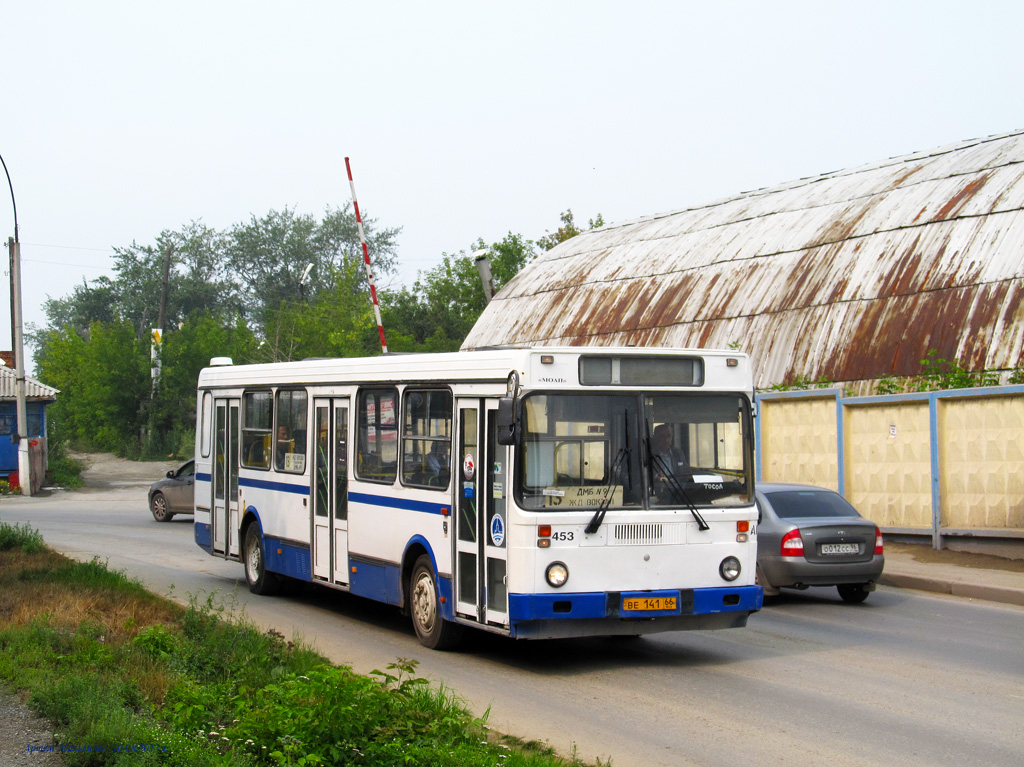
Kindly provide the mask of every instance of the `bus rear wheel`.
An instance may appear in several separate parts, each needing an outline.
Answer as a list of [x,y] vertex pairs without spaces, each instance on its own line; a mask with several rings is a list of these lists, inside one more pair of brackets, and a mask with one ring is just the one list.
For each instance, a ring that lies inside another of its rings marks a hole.
[[279,591],[281,583],[280,577],[276,574],[266,570],[265,549],[262,537],[257,524],[253,523],[246,529],[243,556],[246,578],[251,592],[258,595],[273,595]]
[[431,559],[425,554],[418,557],[412,572],[409,593],[409,607],[415,631],[420,642],[428,648],[441,650],[451,648],[457,645],[462,635],[462,626],[448,621],[441,616],[439,596],[436,577]]

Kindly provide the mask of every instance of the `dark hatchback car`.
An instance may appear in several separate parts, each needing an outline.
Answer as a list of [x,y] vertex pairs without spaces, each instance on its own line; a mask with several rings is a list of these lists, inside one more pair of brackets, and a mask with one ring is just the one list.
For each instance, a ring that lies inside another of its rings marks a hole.
[[805,589],[811,586],[836,586],[840,596],[845,602],[863,602],[874,587],[884,568],[883,541],[879,528],[861,515],[839,494],[825,488],[788,484],[762,483],[757,486],[756,498],[759,511],[758,535],[757,577],[767,596],[777,595],[781,588]]
[[194,514],[194,508],[193,488],[194,482],[194,460],[189,460],[177,468],[167,472],[166,477],[152,484],[149,490],[149,507],[155,519],[161,522],[169,522],[175,514]]

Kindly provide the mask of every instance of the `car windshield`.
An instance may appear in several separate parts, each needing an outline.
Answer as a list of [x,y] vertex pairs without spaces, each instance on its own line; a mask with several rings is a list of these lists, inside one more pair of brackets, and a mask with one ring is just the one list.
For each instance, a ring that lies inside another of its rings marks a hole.
[[738,395],[672,394],[531,394],[523,399],[523,436],[516,491],[524,508],[549,511],[573,509],[642,508],[687,508],[736,505],[750,502],[749,409],[746,398]]
[[778,517],[785,519],[819,517],[853,517],[860,516],[856,509],[841,496],[831,491],[823,490],[795,490],[791,491],[774,491],[765,493]]

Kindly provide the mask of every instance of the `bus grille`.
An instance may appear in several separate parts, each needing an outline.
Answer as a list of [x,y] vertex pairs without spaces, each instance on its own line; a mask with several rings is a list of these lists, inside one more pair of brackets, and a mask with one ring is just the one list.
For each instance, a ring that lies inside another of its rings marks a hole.
[[632,523],[614,525],[609,541],[610,545],[642,545],[680,543],[685,540],[685,526],[673,524],[652,524]]

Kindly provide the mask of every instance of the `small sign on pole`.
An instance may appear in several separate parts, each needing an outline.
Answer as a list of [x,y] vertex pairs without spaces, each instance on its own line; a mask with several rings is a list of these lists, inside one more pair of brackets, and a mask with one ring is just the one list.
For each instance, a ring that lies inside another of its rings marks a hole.
[[154,327],[151,331],[151,376],[153,380],[153,389],[156,390],[160,379],[161,367],[160,349],[162,341],[162,329]]

